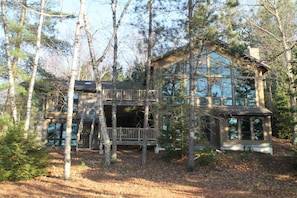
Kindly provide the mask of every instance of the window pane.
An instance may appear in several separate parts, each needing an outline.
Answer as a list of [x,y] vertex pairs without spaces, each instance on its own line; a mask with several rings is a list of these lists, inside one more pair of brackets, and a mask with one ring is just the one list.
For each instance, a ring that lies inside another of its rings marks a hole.
[[211,96],[214,97],[232,97],[232,91],[231,78],[220,78],[212,77],[211,80]]
[[256,106],[256,100],[248,100],[248,106],[252,107],[250,106]]
[[199,104],[203,106],[210,104],[209,103],[208,99],[206,98],[203,97],[199,98]]
[[232,99],[226,99],[223,101],[225,106],[232,106]]
[[199,97],[206,97],[208,92],[208,83],[207,78],[199,78],[197,84],[197,91],[196,95]]
[[230,60],[216,53],[212,53],[210,54],[211,74],[221,75],[228,76],[232,75],[231,74],[230,65],[231,65]]
[[238,98],[255,98],[256,96],[255,87],[255,83],[254,79],[236,79],[235,82],[235,87],[234,85],[235,91],[235,97]]
[[171,76],[168,76],[164,77],[164,84],[162,90],[162,95],[165,96],[178,96],[181,92],[182,91],[181,84],[181,79],[176,78],[178,77]]
[[263,125],[263,120],[260,118],[254,118],[253,123],[254,132],[255,140],[264,140]]
[[212,99],[213,105],[221,105],[221,99],[219,98],[214,98]]
[[237,99],[235,100],[236,106],[244,106],[245,104],[245,100],[243,99]]
[[239,139],[238,126],[238,119],[236,118],[228,118],[228,122],[229,134],[228,132],[229,136],[229,140],[237,140]]
[[240,119],[241,121],[241,136],[242,138],[240,139],[245,140],[251,140],[251,133],[250,126],[250,122],[249,118],[242,118]]

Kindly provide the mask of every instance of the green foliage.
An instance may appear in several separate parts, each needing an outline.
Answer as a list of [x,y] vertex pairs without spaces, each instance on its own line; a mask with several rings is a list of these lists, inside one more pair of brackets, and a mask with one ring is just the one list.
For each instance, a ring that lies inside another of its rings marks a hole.
[[273,100],[274,112],[273,122],[274,124],[274,133],[273,135],[277,137],[282,138],[288,139],[292,137],[293,130],[293,126],[294,124],[290,109],[290,100],[289,96],[285,90],[285,89],[279,86],[274,95],[274,102]]
[[219,158],[215,151],[211,148],[206,148],[206,149],[199,151],[196,154],[197,162],[199,166],[204,167],[208,167],[212,169],[213,169],[217,166],[219,159]]
[[[27,138],[24,137],[24,132],[22,124],[20,124],[16,127],[9,126],[7,132],[1,131],[0,142],[0,151],[1,149],[0,158],[0,181],[10,180],[10,181],[31,179],[38,176],[46,175],[45,169],[48,165],[48,160],[49,156],[47,152],[45,147],[40,144],[37,140],[35,134],[28,134]],[[0,126],[3,127],[3,119],[1,116],[0,122]]]
[[187,154],[188,146],[188,133],[189,135],[188,126],[188,113],[189,105],[187,104],[176,104],[171,107],[170,115],[166,116],[163,117],[163,124],[167,126],[163,127],[162,135],[159,137],[158,142],[160,143],[161,147],[165,148],[166,153],[167,155],[167,159],[180,157]]

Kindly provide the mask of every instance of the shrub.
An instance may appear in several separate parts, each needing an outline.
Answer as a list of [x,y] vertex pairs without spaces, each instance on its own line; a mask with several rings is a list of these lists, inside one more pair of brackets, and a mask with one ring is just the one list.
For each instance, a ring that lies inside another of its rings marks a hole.
[[219,159],[218,155],[211,149],[205,149],[201,151],[200,151],[196,154],[197,158],[197,162],[199,166],[201,166],[208,167],[212,169],[216,167],[218,163]]
[[38,176],[46,175],[45,169],[48,165],[48,161],[49,155],[47,152],[46,148],[37,141],[35,134],[28,134],[27,138],[24,137],[24,131],[21,124],[16,127],[9,127],[7,132],[1,132],[0,141],[0,151],[1,149],[0,158],[0,181],[10,180],[10,181],[31,179]]

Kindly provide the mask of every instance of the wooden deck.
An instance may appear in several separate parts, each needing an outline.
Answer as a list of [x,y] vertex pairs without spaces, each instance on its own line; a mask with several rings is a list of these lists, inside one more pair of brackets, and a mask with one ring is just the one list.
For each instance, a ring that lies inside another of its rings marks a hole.
[[[144,131],[146,130],[143,128],[125,128],[123,128],[121,127],[117,128],[117,141],[118,145],[142,145],[143,143]],[[147,144],[150,145],[156,145],[157,141],[157,130],[153,128],[150,128],[147,132]],[[108,128],[109,137],[112,139],[112,129],[113,128],[109,127]]]

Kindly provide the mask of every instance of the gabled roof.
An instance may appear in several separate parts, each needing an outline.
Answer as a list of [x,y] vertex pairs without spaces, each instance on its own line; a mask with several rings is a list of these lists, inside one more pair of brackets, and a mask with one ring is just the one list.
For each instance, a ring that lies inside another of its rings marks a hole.
[[[235,50],[231,48],[231,46],[226,43],[222,41],[218,40],[218,41],[206,43],[205,48],[228,56],[236,59],[243,64],[249,65],[250,64],[256,64],[258,68],[262,69],[264,73],[270,70],[270,66],[265,63],[265,62],[253,57],[248,54],[237,51],[233,51]],[[189,55],[188,50],[188,45],[186,45],[178,48],[169,52],[154,58],[152,61],[152,66],[165,66],[181,60],[186,58]],[[194,52],[198,53],[198,51],[196,47]]]

